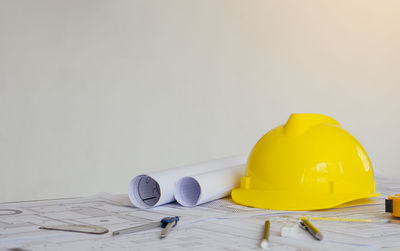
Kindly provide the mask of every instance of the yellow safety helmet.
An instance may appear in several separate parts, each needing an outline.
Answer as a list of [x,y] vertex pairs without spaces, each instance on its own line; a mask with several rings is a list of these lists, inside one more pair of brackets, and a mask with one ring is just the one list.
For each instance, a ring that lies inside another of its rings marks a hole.
[[245,177],[242,177],[240,187],[233,189],[231,194],[234,202],[248,206],[266,209],[285,210],[312,210],[330,208],[357,199],[379,196],[375,191],[376,184],[370,160],[360,143],[335,120],[327,116],[318,114],[292,114],[286,124],[276,127],[263,136],[254,147],[249,156]]

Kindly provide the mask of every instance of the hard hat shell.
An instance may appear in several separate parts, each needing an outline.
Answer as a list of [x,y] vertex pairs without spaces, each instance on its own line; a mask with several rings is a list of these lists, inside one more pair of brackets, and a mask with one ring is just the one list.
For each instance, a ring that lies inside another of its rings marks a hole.
[[231,194],[233,201],[239,204],[265,209],[286,210],[312,210],[330,208],[357,199],[378,196],[375,192],[376,185],[370,160],[360,143],[335,120],[327,116],[318,114],[292,114],[286,124],[276,127],[263,136],[255,145],[249,156],[245,176],[241,178],[240,187],[233,189]]

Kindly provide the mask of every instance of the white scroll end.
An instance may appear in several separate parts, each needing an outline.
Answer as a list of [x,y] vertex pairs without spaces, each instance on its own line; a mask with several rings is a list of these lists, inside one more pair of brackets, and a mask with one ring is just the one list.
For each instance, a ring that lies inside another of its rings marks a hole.
[[200,199],[201,193],[201,189],[200,185],[196,179],[192,177],[186,177],[179,179],[175,186],[174,193],[176,201],[183,206],[192,207],[197,205]]
[[158,182],[151,177],[147,175],[139,175],[134,177],[129,184],[129,189],[128,194],[131,201],[133,205],[139,208],[143,209],[150,208],[156,206],[160,199],[161,192]]

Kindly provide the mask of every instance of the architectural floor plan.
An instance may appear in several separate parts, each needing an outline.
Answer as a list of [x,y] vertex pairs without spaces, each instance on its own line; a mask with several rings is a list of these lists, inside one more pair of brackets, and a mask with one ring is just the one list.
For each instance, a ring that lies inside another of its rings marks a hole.
[[[274,250],[336,250],[340,248],[344,250],[365,249],[375,250],[380,248],[400,246],[400,224],[388,214],[384,212],[384,198],[400,190],[400,182],[388,178],[378,177],[378,191],[383,193],[380,198],[362,200],[335,209],[302,212],[263,210],[236,205],[228,198],[217,200],[191,208],[182,207],[176,203],[172,203],[151,209],[143,210],[132,206],[127,195],[116,195],[104,194],[83,198],[7,203],[0,204],[0,250],[109,250],[113,249],[124,250],[200,250],[248,250],[257,248],[262,237],[264,221],[268,218],[271,222],[270,247]],[[362,219],[370,219],[374,222],[313,221],[324,235],[323,241],[317,241],[304,231],[300,230],[297,236],[290,237],[280,237],[280,228],[289,222],[297,223],[300,216],[336,217]],[[179,216],[180,220],[178,224],[165,239],[160,239],[161,228],[156,228],[141,232],[116,236],[112,236],[112,231],[159,221],[165,216]],[[107,228],[110,232],[103,234],[92,234],[39,229],[39,227],[46,227],[65,224],[94,225]]]

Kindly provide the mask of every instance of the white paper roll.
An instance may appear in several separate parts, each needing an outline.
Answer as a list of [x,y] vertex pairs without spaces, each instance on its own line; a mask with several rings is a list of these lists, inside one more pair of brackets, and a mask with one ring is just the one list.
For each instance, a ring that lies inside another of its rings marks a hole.
[[244,174],[246,166],[244,165],[240,165],[212,171],[205,173],[181,178],[175,185],[174,194],[177,202],[184,206],[192,207],[203,203],[222,198],[228,196],[233,188],[239,185],[240,179]]
[[154,207],[175,201],[174,192],[175,183],[180,179],[184,177],[191,176],[202,173],[204,173],[230,167],[234,167],[245,164],[247,159],[245,155],[239,155],[215,160],[171,169],[147,174],[138,175],[130,181],[128,195],[133,205],[142,209]]

